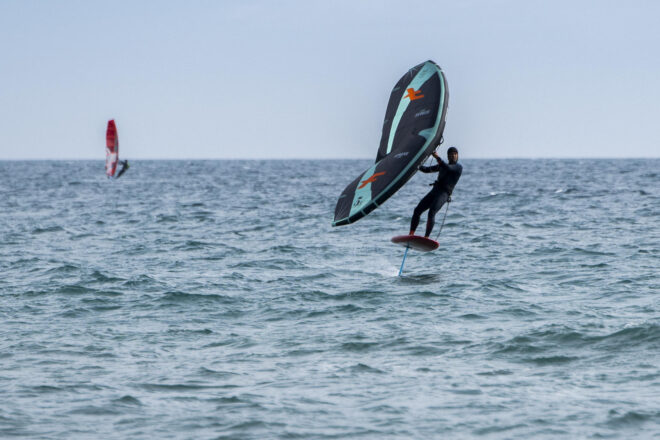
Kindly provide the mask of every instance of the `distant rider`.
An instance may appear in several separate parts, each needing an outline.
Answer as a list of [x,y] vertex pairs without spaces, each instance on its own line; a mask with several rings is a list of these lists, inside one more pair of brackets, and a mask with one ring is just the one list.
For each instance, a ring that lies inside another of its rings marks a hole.
[[424,211],[428,210],[428,217],[426,228],[425,237],[428,238],[434,226],[436,213],[441,209],[445,202],[450,202],[452,192],[462,173],[462,165],[458,163],[458,150],[454,147],[450,147],[447,152],[448,163],[445,163],[434,151],[432,154],[439,164],[430,167],[420,166],[419,170],[425,173],[439,172],[437,180],[433,183],[433,187],[429,193],[422,199],[414,210],[410,228],[410,235],[414,235],[420,220],[420,216]]
[[127,160],[122,160],[124,161],[120,161],[120,163],[122,166],[122,167],[116,176],[116,178],[117,178],[121,177],[124,172],[130,167]]

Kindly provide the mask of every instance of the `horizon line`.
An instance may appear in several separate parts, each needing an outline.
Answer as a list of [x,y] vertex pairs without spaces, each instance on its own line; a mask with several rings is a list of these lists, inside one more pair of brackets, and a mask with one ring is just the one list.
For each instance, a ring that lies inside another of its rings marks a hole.
[[[129,159],[135,161],[259,161],[270,160],[274,161],[281,160],[293,160],[297,161],[310,160],[322,161],[341,160],[374,160],[370,157],[356,158],[308,158],[302,157],[280,158],[269,157],[259,158],[215,158],[211,157],[205,158],[156,158],[142,157]],[[537,156],[533,157],[523,156],[513,156],[491,157],[474,157],[462,158],[469,160],[569,160],[567,159],[576,160],[591,159],[598,160],[627,159],[660,159],[660,156],[596,156],[592,157],[578,156]],[[100,161],[105,162],[104,158],[0,158],[0,161]]]

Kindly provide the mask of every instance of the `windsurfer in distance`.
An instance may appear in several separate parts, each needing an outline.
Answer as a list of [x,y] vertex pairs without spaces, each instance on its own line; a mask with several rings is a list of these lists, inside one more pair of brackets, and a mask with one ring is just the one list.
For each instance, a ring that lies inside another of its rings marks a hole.
[[120,161],[120,163],[122,166],[122,167],[118,173],[115,178],[117,178],[121,177],[124,172],[130,167],[128,163],[128,160],[122,160],[124,161]]
[[439,164],[430,167],[420,166],[419,170],[425,173],[439,172],[437,179],[433,184],[433,187],[429,193],[423,197],[415,209],[412,217],[409,235],[414,235],[423,212],[428,210],[428,219],[426,225],[425,237],[428,238],[434,226],[436,213],[440,210],[444,203],[451,201],[451,194],[462,173],[462,165],[458,163],[458,150],[454,147],[450,147],[447,151],[448,164],[439,157],[435,151],[432,154]]

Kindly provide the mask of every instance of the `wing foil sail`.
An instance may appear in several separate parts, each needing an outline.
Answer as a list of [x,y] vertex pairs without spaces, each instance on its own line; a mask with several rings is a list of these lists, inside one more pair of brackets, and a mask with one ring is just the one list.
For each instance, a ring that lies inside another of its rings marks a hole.
[[440,142],[444,130],[448,105],[448,91],[446,78],[440,67],[430,60],[411,68],[396,84],[391,93],[386,112],[380,144],[374,164],[345,188],[338,200],[332,225],[337,226],[353,223],[365,216],[382,204],[405,184],[414,175],[419,165],[423,163]]

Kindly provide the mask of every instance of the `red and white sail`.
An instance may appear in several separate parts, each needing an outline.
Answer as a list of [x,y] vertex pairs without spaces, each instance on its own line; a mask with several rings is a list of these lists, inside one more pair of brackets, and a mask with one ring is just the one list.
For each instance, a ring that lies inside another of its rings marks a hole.
[[106,136],[106,175],[109,177],[113,177],[116,171],[118,160],[118,155],[119,147],[117,131],[114,119],[108,121]]

